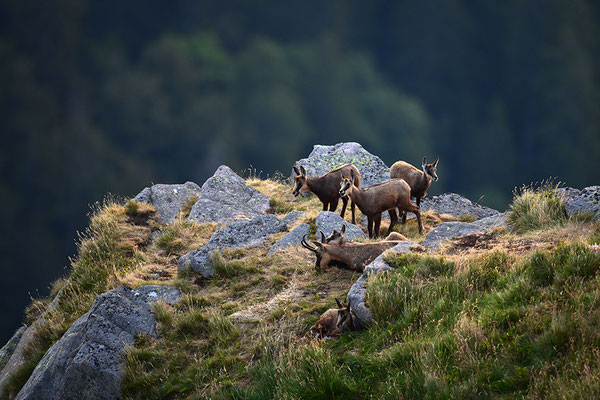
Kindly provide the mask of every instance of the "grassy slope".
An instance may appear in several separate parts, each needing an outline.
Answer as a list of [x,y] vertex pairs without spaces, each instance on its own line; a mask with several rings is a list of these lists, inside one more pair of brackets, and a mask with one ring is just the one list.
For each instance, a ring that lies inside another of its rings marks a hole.
[[[97,294],[122,283],[134,286],[151,283],[176,284],[185,294],[179,305],[158,304],[155,309],[163,335],[157,340],[143,336],[127,352],[127,366],[123,383],[125,397],[134,399],[253,398],[484,398],[493,397],[566,398],[600,396],[600,333],[595,328],[600,320],[600,281],[597,275],[600,259],[596,248],[588,243],[600,241],[599,227],[586,220],[570,221],[566,218],[550,228],[543,222],[535,225],[515,201],[513,219],[522,215],[526,226],[517,233],[495,232],[452,243],[437,254],[389,255],[387,259],[397,270],[370,279],[367,298],[377,322],[366,331],[347,334],[337,341],[318,342],[307,335],[308,328],[324,310],[335,305],[334,297],[343,297],[359,274],[333,268],[321,273],[314,272],[314,257],[302,248],[291,248],[270,258],[265,256],[271,244],[285,234],[276,235],[267,244],[240,250],[230,250],[214,257],[217,275],[211,280],[198,280],[193,274],[176,280],[177,257],[205,243],[217,226],[188,224],[181,218],[162,230],[167,233],[153,246],[149,246],[151,231],[159,227],[144,206],[131,203],[125,208],[112,202],[94,213],[90,231],[84,238],[70,279],[57,284],[81,295],[81,301],[69,300],[50,316],[48,332],[42,332],[36,353],[38,357],[87,309]],[[322,206],[314,197],[294,199],[288,186],[277,181],[252,179],[248,183],[270,196],[275,213],[281,216],[293,209],[308,211],[302,221],[312,223]],[[398,230],[414,241],[420,241],[413,219]],[[446,219],[434,213],[426,213],[426,231]],[[38,301],[29,308],[33,318],[48,302]],[[14,385],[15,392],[28,375],[26,368]],[[551,194],[537,197],[555,201]],[[140,214],[142,223],[132,224]],[[100,218],[107,226],[97,225]]]

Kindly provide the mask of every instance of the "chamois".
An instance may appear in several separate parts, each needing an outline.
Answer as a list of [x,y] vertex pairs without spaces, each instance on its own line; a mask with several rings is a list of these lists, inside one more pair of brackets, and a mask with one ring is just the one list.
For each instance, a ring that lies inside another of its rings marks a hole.
[[[438,180],[437,171],[437,165],[439,160],[439,156],[432,164],[426,164],[426,158],[424,155],[422,165],[422,171],[410,164],[403,161],[396,161],[390,168],[390,178],[395,179],[403,179],[407,182],[411,189],[411,197],[416,198],[416,205],[420,208],[421,198],[426,195],[426,193],[432,182]],[[406,211],[399,211],[402,225],[406,222]]]
[[[352,171],[357,178],[356,181],[357,188],[360,186],[360,174],[357,168],[351,164],[346,164],[338,168],[324,174],[320,177],[307,177],[306,169],[302,166],[299,167],[293,166],[293,169],[296,175],[294,188],[292,192],[295,197],[304,192],[309,191],[315,194],[323,204],[323,211],[327,211],[328,206],[330,211],[335,211],[337,207],[340,197],[342,197],[342,209],[340,215],[343,219],[348,201],[347,197],[339,195],[338,185],[343,173],[350,174]],[[355,224],[355,207],[354,202],[351,202],[352,223]]]
[[[334,229],[331,235],[327,237],[324,236],[323,232],[320,231],[321,237],[321,243],[342,244],[346,243],[345,232],[346,226],[342,224],[342,227],[340,231]],[[401,234],[397,232],[392,232],[383,240],[388,241],[408,241],[408,238]]]
[[343,176],[340,185],[340,196],[344,196],[348,195],[357,206],[363,214],[367,216],[369,237],[379,236],[380,225],[382,212],[388,210],[390,217],[390,225],[387,233],[390,234],[394,225],[397,221],[396,208],[402,211],[409,211],[415,213],[418,221],[419,229],[419,233],[423,234],[423,229],[419,207],[410,202],[410,196],[411,192],[410,187],[403,179],[393,179],[372,186],[366,189],[362,190],[354,185],[354,177],[351,172],[350,178]]
[[331,262],[336,261],[342,264],[343,268],[358,272],[363,272],[365,266],[374,260],[375,258],[386,250],[398,244],[398,241],[383,241],[371,243],[363,243],[345,242],[341,244],[322,243],[317,241],[312,241],[313,246],[307,243],[306,234],[301,242],[303,247],[315,253],[316,257],[315,268],[319,271],[326,267]]
[[339,337],[344,331],[353,331],[362,329],[363,325],[352,313],[350,309],[350,305],[351,301],[349,301],[347,306],[343,306],[337,298],[334,298],[339,308],[337,309],[330,309],[323,313],[320,318],[310,329],[310,331],[317,334],[320,339]]

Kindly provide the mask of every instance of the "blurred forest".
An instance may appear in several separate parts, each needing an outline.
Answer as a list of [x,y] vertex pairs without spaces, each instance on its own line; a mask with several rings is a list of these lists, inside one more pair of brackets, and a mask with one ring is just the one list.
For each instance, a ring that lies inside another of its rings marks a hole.
[[76,232],[85,229],[89,205],[110,193],[131,197],[151,183],[178,183],[190,180],[200,184],[223,162],[239,172],[251,165],[266,176],[280,170],[287,175],[294,160],[307,156],[313,145],[356,141],[390,165],[400,158],[418,165],[423,155],[440,156],[439,181],[432,186],[431,194],[453,191],[504,211],[515,187],[552,176],[576,188],[600,183],[600,4],[592,0],[516,0],[497,2],[463,0],[427,1],[315,1],[69,0],[0,0],[0,198],[1,304],[0,338],[3,343],[22,321],[22,312],[29,296],[46,295],[49,282],[65,274],[69,256],[74,255]]

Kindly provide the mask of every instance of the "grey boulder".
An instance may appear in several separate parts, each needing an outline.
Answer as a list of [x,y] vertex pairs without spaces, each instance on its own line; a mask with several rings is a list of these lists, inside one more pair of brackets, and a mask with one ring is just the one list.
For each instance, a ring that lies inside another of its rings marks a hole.
[[365,267],[364,271],[360,278],[353,284],[347,296],[347,302],[350,303],[351,309],[359,320],[364,324],[368,324],[373,321],[373,319],[370,311],[366,304],[366,284],[370,276],[389,270],[394,269],[382,260],[387,252],[397,252],[402,253],[409,252],[411,246],[416,245],[415,243],[404,241],[378,256],[375,260]]
[[509,212],[502,212],[504,213],[499,213],[491,216],[480,219],[473,222],[473,225],[479,226],[486,230],[492,230],[496,228],[504,228],[510,232],[513,228],[508,222],[507,216]]
[[157,301],[172,302],[178,301],[180,294],[176,288],[165,286],[144,286],[133,290],[127,287],[120,287],[98,296],[89,312],[77,320],[62,337],[46,353],[16,398],[20,400],[27,399],[91,399],[121,399],[121,380],[125,365],[123,350],[127,346],[133,345],[137,334],[145,334],[156,337],[155,317],[152,311],[152,304]]
[[134,200],[150,204],[157,208],[157,218],[159,222],[166,223],[172,223],[175,219],[182,205],[186,204],[192,197],[196,197],[200,193],[200,188],[197,184],[188,181],[184,184],[157,184],[146,188],[135,197]]
[[5,345],[0,350],[0,372],[1,372],[13,354],[22,337],[24,332],[26,331],[27,327],[23,326],[18,328],[13,335]]
[[351,241],[360,238],[366,237],[365,233],[357,226],[350,223],[341,218],[337,213],[329,211],[322,211],[317,216],[315,221],[317,237],[320,240],[319,232],[322,231],[327,237],[335,230],[339,231],[342,227],[342,225],[346,225],[346,230],[345,234],[346,240]]
[[310,230],[310,225],[303,223],[294,228],[293,230],[288,233],[281,239],[274,244],[268,252],[268,256],[270,256],[278,250],[282,250],[288,247],[301,244],[301,242],[304,236],[309,234]]
[[430,210],[434,211],[440,214],[448,214],[457,218],[466,217],[470,217],[474,220],[478,220],[487,217],[498,214],[498,211],[488,207],[480,205],[458,194],[452,193],[444,193],[444,194],[423,198],[420,207],[422,212]]
[[246,219],[236,221],[214,233],[206,245],[200,249],[192,251],[181,257],[178,263],[178,273],[190,268],[205,278],[213,276],[215,272],[211,260],[211,253],[216,250],[221,250],[229,248],[239,248],[261,244],[267,240],[270,235],[288,230],[286,224],[274,215],[268,214],[269,215],[257,216],[250,220]]
[[445,222],[434,229],[427,234],[421,245],[432,251],[436,251],[448,240],[468,235],[470,234],[483,232],[489,230],[481,226],[474,223],[458,222]]
[[258,191],[246,183],[246,181],[226,166],[222,165],[216,171],[202,186],[197,200],[192,209],[188,220],[192,222],[201,223],[217,222],[218,223],[230,222],[241,217],[246,217],[250,218],[265,214],[270,207],[270,201],[269,197]]
[[360,144],[353,142],[347,142],[329,146],[319,145],[315,145],[312,151],[307,158],[298,160],[294,165],[304,167],[309,177],[318,177],[328,172],[345,164],[352,164],[356,166],[361,175],[361,188],[385,181],[389,179],[389,169],[381,159],[365,150]]
[[284,217],[281,219],[288,227],[289,228],[299,219],[305,216],[306,212],[295,210],[293,210]]
[[572,188],[561,188],[557,189],[557,193],[562,196],[565,204],[565,210],[568,216],[571,217],[580,214],[589,214],[593,216],[594,220],[600,219],[600,186],[591,186],[580,190]]

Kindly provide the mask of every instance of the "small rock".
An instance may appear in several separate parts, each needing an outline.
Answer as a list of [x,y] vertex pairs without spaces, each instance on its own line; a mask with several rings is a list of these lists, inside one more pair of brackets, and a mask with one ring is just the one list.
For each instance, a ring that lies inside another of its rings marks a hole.
[[261,244],[268,239],[269,235],[285,231],[287,230],[287,226],[278,218],[274,215],[269,214],[267,215],[257,216],[250,220],[245,219],[236,221],[214,233],[208,242],[203,248],[192,251],[181,257],[178,263],[178,273],[191,268],[203,277],[209,277],[213,276],[215,271],[213,270],[210,254],[215,250],[221,250],[229,248],[239,248]]
[[289,213],[283,218],[281,220],[287,225],[288,229],[299,219],[305,216],[306,212],[295,210],[294,210]]
[[327,237],[335,230],[339,231],[342,227],[342,225],[346,225],[346,230],[345,234],[346,240],[351,241],[360,238],[366,237],[365,233],[357,226],[350,223],[342,219],[337,213],[328,211],[322,211],[317,216],[315,221],[317,237],[320,240],[319,232],[322,231]]
[[580,190],[572,188],[560,188],[555,191],[563,197],[568,218],[580,214],[591,214],[595,220],[600,219],[600,186],[591,186]]
[[487,230],[485,228],[474,223],[456,222],[445,222],[429,232],[421,244],[423,246],[432,251],[437,251],[447,240],[467,235],[469,234],[483,232]]
[[193,222],[200,223],[216,222],[221,223],[226,222],[230,222],[241,217],[251,218],[257,216],[265,214],[270,207],[270,202],[269,197],[261,193],[246,183],[246,181],[226,166],[222,165],[216,170],[215,174],[202,185],[197,201],[193,207],[188,220]]
[[293,245],[300,245],[304,236],[309,234],[310,229],[310,225],[303,223],[296,227],[277,242],[271,248],[268,253],[268,257],[275,253],[275,251],[284,249]]
[[122,399],[121,380],[125,365],[123,351],[125,347],[134,344],[136,335],[145,334],[156,337],[155,317],[151,305],[156,301],[177,302],[180,295],[176,288],[165,286],[143,286],[133,290],[127,287],[120,287],[98,296],[88,313],[79,318],[69,329],[46,353],[35,369],[27,382],[15,398],[19,400],[30,399]]
[[164,223],[172,223],[175,219],[181,207],[188,202],[190,198],[198,195],[200,191],[200,187],[196,184],[192,182],[187,182],[184,184],[159,184],[147,187],[134,198],[134,200],[150,204],[156,207],[158,221]]
[[[312,151],[308,157],[297,161],[294,165],[305,167],[308,176],[313,177],[318,177],[328,172],[345,164],[352,164],[357,167],[361,175],[361,188],[365,188],[374,184],[389,180],[389,169],[381,159],[365,150],[360,144],[353,142],[346,143],[341,143],[331,146],[315,145]],[[295,176],[293,170],[291,177]]]
[[498,211],[488,207],[480,205],[460,195],[453,193],[447,193],[430,197],[426,197],[422,199],[420,208],[422,212],[430,210],[434,211],[440,214],[448,214],[453,216],[456,218],[467,217],[471,217],[476,220],[498,214]]
[[491,230],[495,228],[504,228],[509,231],[513,230],[512,229],[511,225],[509,225],[507,217],[508,212],[504,212],[480,219],[474,222],[473,221],[473,225],[479,226],[487,231]]

